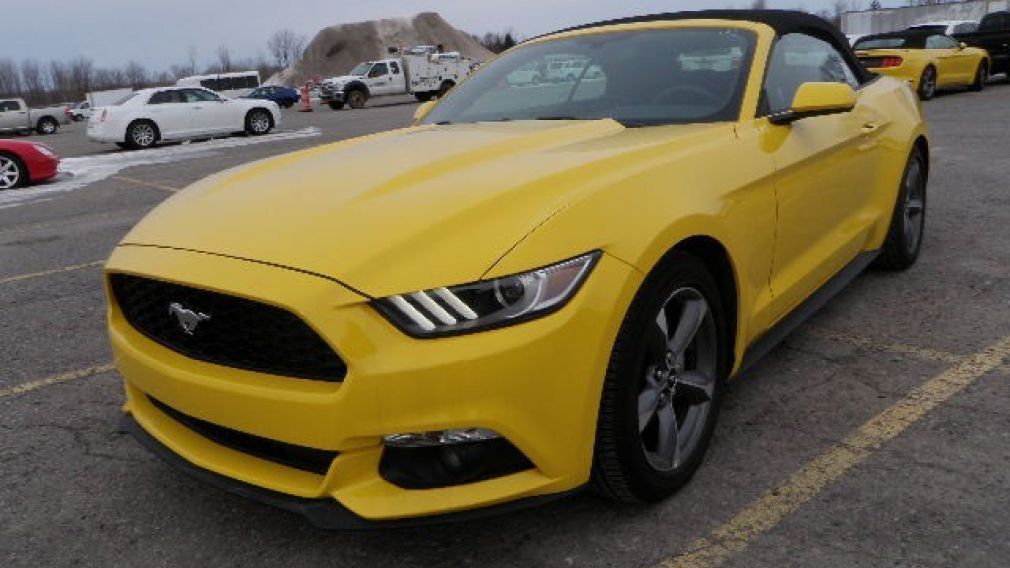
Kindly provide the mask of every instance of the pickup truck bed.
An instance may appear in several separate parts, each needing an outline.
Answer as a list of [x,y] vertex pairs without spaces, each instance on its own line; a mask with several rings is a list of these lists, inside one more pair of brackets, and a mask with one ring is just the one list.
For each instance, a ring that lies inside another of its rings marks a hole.
[[29,132],[33,130],[40,134],[54,134],[58,129],[60,124],[65,124],[68,120],[64,108],[61,106],[30,110],[23,99],[0,99],[0,132]]

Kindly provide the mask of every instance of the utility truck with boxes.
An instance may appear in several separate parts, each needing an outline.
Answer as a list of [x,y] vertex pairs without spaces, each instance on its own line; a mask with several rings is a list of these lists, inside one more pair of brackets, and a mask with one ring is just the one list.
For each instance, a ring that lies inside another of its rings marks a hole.
[[[411,94],[420,101],[427,101],[442,95],[466,77],[478,64],[457,52],[443,53],[438,46],[419,46],[405,51],[398,57],[360,63],[347,75],[323,80],[320,91],[321,101],[335,110],[343,109],[345,105],[355,109],[363,108],[368,100],[375,97]],[[399,48],[390,48],[391,53],[400,53]]]

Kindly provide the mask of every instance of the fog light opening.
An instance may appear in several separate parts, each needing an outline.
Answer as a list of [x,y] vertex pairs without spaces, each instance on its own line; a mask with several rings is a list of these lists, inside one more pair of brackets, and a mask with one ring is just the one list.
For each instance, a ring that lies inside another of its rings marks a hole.
[[388,482],[405,489],[428,489],[453,486],[482,481],[532,469],[533,463],[509,441],[494,431],[476,428],[418,433],[404,433],[385,436],[385,446],[379,466],[380,476]]

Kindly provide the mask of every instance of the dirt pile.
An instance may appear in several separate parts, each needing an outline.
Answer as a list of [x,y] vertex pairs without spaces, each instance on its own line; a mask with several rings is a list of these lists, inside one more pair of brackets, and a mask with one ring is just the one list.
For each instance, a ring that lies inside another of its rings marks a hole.
[[406,18],[396,18],[336,25],[321,30],[308,45],[303,59],[271,78],[270,82],[293,86],[303,84],[307,78],[316,77],[326,78],[345,74],[360,62],[388,57],[388,46],[411,47],[417,45],[443,45],[446,51],[459,51],[465,56],[481,61],[488,59],[492,54],[471,35],[455,28],[449,24],[437,13],[427,12]]

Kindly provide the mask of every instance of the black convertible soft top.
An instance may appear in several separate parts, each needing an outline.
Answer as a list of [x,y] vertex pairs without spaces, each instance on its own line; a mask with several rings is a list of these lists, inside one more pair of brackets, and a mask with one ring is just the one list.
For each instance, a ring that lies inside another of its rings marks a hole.
[[921,29],[912,29],[871,35],[860,37],[856,43],[858,45],[872,40],[885,39],[901,39],[905,41],[901,48],[904,49],[924,49],[926,46],[926,41],[928,37],[938,35],[945,35],[941,28],[923,28]]
[[656,14],[603,21],[569,28],[546,35],[612,25],[660,21],[668,21],[698,19],[712,19],[746,21],[761,23],[770,26],[779,37],[792,33],[804,33],[831,43],[842,53],[858,76],[861,82],[866,82],[875,77],[857,59],[848,41],[838,28],[822,18],[805,12],[792,10],[742,10],[727,9],[723,10],[703,10]]

